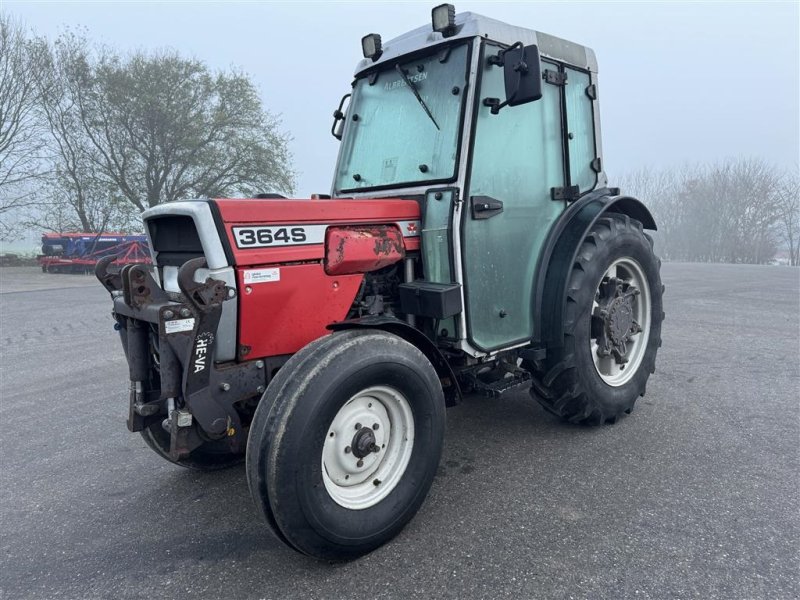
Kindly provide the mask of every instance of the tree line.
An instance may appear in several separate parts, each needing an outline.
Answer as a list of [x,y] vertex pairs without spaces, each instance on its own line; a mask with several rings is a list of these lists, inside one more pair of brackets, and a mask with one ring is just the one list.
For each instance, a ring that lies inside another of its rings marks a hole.
[[752,158],[725,159],[713,164],[690,165],[679,169],[641,169],[621,177],[621,191],[643,200],[651,210],[659,228],[654,237],[658,254],[668,261],[713,262],[762,264],[771,262],[779,250],[785,250],[788,263],[794,266],[800,265],[800,178],[797,169],[783,170],[760,159]]
[[[215,72],[200,60],[184,57],[172,50],[123,54],[112,48],[90,44],[84,33],[66,32],[53,41],[30,33],[8,16],[0,13],[0,239],[13,237],[22,227],[58,231],[140,231],[140,211],[167,201],[193,197],[248,196],[265,192],[292,193],[295,181],[287,137],[278,119],[263,107],[257,89],[246,75],[235,70]],[[784,248],[792,265],[800,265],[800,179],[797,168],[786,172],[759,159],[746,158],[674,169],[641,169],[621,177],[622,190],[643,200],[652,210],[660,229],[655,236],[659,254],[668,260],[744,263],[766,263]]]
[[84,33],[66,32],[53,41],[33,34],[7,16],[0,13],[0,238],[11,238],[23,227],[56,231],[141,231],[140,211],[168,201],[199,197],[248,196],[265,192],[292,193],[295,179],[286,135],[278,118],[264,108],[257,89],[246,74],[232,70],[214,72],[202,61],[168,50],[123,54],[113,48],[91,44]]

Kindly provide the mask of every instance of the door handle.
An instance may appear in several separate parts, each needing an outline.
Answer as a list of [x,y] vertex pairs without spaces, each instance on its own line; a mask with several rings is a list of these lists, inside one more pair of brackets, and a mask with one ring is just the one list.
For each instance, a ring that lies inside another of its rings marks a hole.
[[487,196],[471,196],[470,199],[472,214],[472,218],[476,220],[481,220],[490,218],[503,212],[503,202],[494,198]]

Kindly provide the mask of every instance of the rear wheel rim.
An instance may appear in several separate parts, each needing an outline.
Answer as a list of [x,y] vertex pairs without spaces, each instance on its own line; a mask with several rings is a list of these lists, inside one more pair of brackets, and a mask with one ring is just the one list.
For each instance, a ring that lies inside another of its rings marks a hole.
[[634,289],[639,290],[632,303],[632,320],[641,330],[629,336],[623,356],[626,362],[620,364],[613,355],[605,355],[597,337],[591,334],[589,342],[591,354],[596,372],[608,386],[619,387],[629,382],[639,369],[645,356],[650,330],[652,306],[648,281],[643,269],[637,261],[629,257],[623,257],[613,262],[604,273],[597,287],[592,306],[591,318],[596,319],[602,307],[601,289],[613,278],[619,280],[625,289]]
[[327,492],[336,503],[348,509],[359,510],[369,508],[379,503],[399,484],[410,460],[414,443],[414,422],[411,407],[405,396],[395,388],[384,386],[374,386],[361,391],[349,399],[339,410],[327,430],[322,452],[322,477]]

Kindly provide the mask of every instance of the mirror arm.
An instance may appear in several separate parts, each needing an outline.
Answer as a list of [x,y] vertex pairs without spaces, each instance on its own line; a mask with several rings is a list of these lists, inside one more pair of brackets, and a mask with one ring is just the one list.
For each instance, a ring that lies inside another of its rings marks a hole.
[[[498,114],[501,109],[508,105],[509,100],[502,102],[497,98],[486,97],[483,101],[484,106],[490,107],[490,112],[494,115]],[[513,100],[513,98],[510,99]]]
[[504,66],[504,59],[507,52],[512,50],[516,48],[524,48],[523,42],[519,41],[514,43],[510,46],[504,49],[500,49],[496,55],[490,55],[488,58],[488,63],[491,65],[500,66]]
[[[508,47],[500,50],[496,55],[490,55],[487,62],[491,65],[505,67],[505,54],[510,51],[516,48],[524,49],[524,45],[521,41],[517,41]],[[482,105],[490,107],[491,114],[495,115],[510,102],[514,100],[516,93],[511,97],[502,102],[497,98],[485,98]],[[520,63],[513,66],[514,70],[519,72],[520,80],[523,73],[528,72],[528,66],[524,61],[520,61]]]
[[342,137],[341,133],[337,134],[335,130],[337,125],[339,121],[345,118],[345,116],[342,110],[345,101],[353,94],[347,92],[342,98],[337,109],[333,113],[334,120],[331,129],[331,133],[337,140],[341,141]]

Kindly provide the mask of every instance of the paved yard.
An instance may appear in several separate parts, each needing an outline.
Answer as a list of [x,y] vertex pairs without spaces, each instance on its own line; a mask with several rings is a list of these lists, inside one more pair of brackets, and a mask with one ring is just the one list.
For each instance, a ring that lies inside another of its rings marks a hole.
[[108,295],[91,277],[42,274],[33,269],[0,269],[0,598],[438,598],[800,598],[800,270],[782,267],[664,264],[663,275],[667,288],[663,347],[647,393],[631,415],[613,426],[586,428],[561,424],[522,393],[494,402],[475,397],[448,411],[448,433],[440,473],[421,512],[396,540],[357,562],[329,565],[300,556],[273,540],[251,506],[243,468],[203,476],[166,463],[126,430],[127,368],[112,325]]

